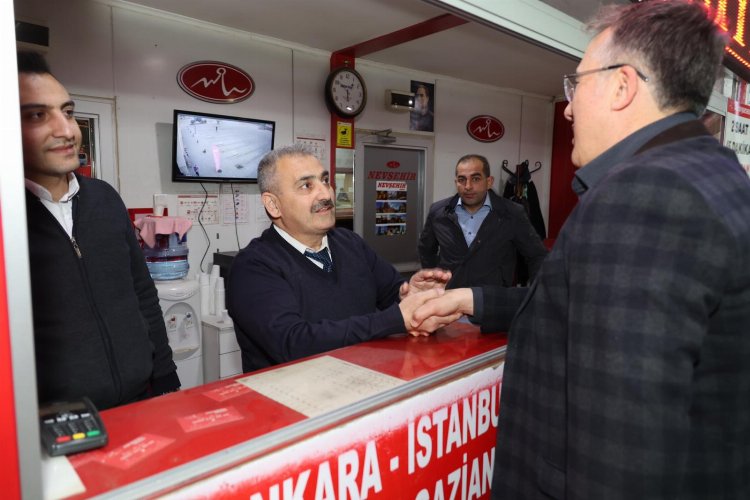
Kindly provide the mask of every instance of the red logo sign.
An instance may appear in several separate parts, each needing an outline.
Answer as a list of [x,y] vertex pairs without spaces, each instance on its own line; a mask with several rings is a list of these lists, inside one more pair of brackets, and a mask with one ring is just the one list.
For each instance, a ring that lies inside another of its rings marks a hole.
[[474,139],[480,142],[495,142],[504,136],[504,125],[495,117],[488,115],[479,115],[470,119],[467,124],[467,133]]
[[187,65],[181,68],[177,75],[178,84],[188,94],[198,99],[214,103],[236,103],[244,100],[251,96],[255,89],[253,79],[245,71],[230,64],[212,61],[199,61]]
[[386,166],[389,168],[396,168],[400,167],[400,163],[397,161],[390,161],[386,163]]

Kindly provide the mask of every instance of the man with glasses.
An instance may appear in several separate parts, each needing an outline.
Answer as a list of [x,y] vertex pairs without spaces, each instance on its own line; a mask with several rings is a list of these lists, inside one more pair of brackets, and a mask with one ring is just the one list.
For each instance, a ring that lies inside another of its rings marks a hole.
[[698,120],[706,107],[721,66],[726,37],[703,2],[675,0],[611,6],[602,10],[590,26],[596,31],[575,74],[563,78],[569,103],[564,113],[574,130],[573,163],[580,168],[572,184],[580,198],[528,292],[511,288],[458,289],[428,303],[413,315],[421,329],[433,328],[461,313],[472,315],[485,331],[510,330],[504,373],[492,491],[494,498],[641,499],[750,498],[750,231],[750,180],[731,151],[721,146]]
[[498,196],[492,189],[494,178],[490,173],[489,161],[479,154],[468,154],[458,160],[455,171],[456,195],[436,202],[431,207],[419,240],[418,250],[421,263],[424,268],[440,267],[452,271],[452,277],[446,288],[488,285],[513,286],[518,253],[522,256],[527,265],[531,280],[535,276],[546,255],[547,251],[527,215],[523,206]]

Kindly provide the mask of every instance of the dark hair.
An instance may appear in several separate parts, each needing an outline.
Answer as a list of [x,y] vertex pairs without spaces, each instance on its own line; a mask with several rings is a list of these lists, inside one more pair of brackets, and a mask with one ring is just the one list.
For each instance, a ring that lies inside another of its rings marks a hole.
[[17,52],[17,57],[18,73],[44,74],[51,74],[49,66],[43,55],[41,53],[33,51],[24,50]]
[[277,194],[277,189],[275,176],[277,164],[282,158],[292,156],[302,157],[307,156],[315,156],[314,150],[300,142],[295,144],[272,150],[261,159],[258,166],[258,185],[260,193],[269,192]]
[[480,161],[482,164],[485,177],[490,177],[490,166],[488,160],[484,156],[477,154],[468,154],[463,156],[457,161],[456,166],[456,174],[458,165],[466,161],[474,159]]
[[701,2],[685,0],[672,0],[666,1],[653,0],[640,3],[625,5],[609,5],[602,8],[588,24],[589,29],[598,34],[611,27],[612,37],[605,53],[611,59],[608,64],[631,64],[649,77],[657,104],[663,110],[673,109],[691,111],[700,116],[705,109],[720,70],[727,38],[715,22],[713,13]]

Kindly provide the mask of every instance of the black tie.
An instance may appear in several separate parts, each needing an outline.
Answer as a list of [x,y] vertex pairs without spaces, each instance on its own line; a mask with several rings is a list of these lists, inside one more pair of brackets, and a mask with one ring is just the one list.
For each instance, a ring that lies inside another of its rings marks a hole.
[[323,270],[326,272],[332,272],[332,262],[328,252],[328,248],[324,248],[318,252],[314,252],[307,250],[305,252],[305,256],[310,258],[322,264],[323,264]]

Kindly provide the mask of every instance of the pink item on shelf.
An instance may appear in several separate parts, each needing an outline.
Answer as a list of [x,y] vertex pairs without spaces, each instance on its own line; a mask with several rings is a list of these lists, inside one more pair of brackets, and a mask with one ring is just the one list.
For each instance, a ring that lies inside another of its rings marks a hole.
[[140,236],[149,247],[153,248],[156,243],[156,235],[168,235],[176,233],[181,240],[184,235],[192,226],[192,221],[182,217],[173,217],[169,216],[163,217],[155,217],[148,216],[137,219],[134,224],[140,232]]

